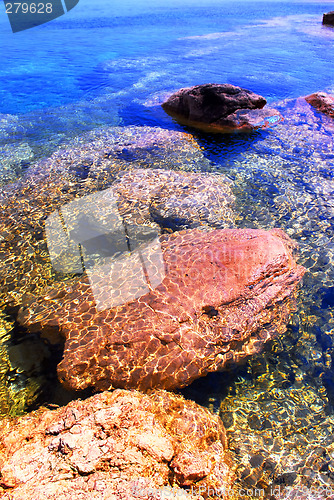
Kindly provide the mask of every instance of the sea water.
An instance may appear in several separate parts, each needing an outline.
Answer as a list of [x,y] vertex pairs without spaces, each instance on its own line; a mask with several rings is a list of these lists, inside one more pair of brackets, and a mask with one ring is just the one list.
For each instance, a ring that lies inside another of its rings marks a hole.
[[81,0],[79,4],[67,14],[45,25],[12,34],[3,3],[0,3],[0,113],[13,116],[2,119],[2,125],[8,126],[0,138],[4,173],[0,171],[2,182],[10,181],[33,160],[48,154],[68,138],[101,125],[160,125],[177,127],[154,103],[160,103],[164,95],[181,87],[210,82],[229,83],[247,88],[266,97],[269,103],[286,98],[298,97],[333,85],[333,29],[321,25],[322,13],[331,9],[331,3],[309,2],[271,2],[200,0],[161,2],[131,0],[114,2]]
[[[333,2],[227,1],[221,0],[155,1],[81,0],[73,10],[50,23],[19,33],[12,34],[2,1],[0,5],[0,176],[4,204],[6,192],[33,173],[34,165],[61,149],[85,144],[85,133],[107,127],[126,130],[128,135],[137,126],[188,132],[194,138],[205,158],[203,163],[196,163],[195,170],[222,173],[233,182],[238,227],[283,228],[299,245],[299,261],[307,268],[296,313],[292,317],[286,334],[271,345],[267,353],[255,357],[245,366],[230,374],[213,374],[193,384],[184,394],[220,413],[228,430],[233,459],[239,465],[240,484],[255,488],[259,480],[273,490],[284,485],[332,485],[331,437],[333,428],[334,386],[333,352],[334,318],[334,179],[334,125],[331,119],[311,111],[300,98],[318,90],[334,91],[334,29],[322,25],[322,14],[333,9]],[[163,112],[160,105],[167,95],[180,88],[209,82],[239,85],[262,95],[284,115],[284,122],[271,130],[245,135],[207,135],[181,126]],[[1,328],[14,366],[2,368],[0,375],[17,399],[22,392],[23,403],[14,411],[30,406],[24,390],[30,379],[34,402],[45,360],[51,355],[35,336],[29,343],[14,323],[17,308],[7,308],[1,314]],[[119,159],[143,166],[151,160],[137,158],[135,148]],[[161,152],[150,152],[154,160],[173,169],[173,162]],[[36,358],[36,351],[43,361],[27,368],[29,355]],[[182,169],[192,168],[191,161],[180,154]],[[252,456],[263,457],[261,468],[253,466]],[[10,256],[0,254],[4,265]],[[59,353],[50,353],[57,362]]]
[[[0,113],[19,115],[23,122],[29,122],[29,141],[38,140],[39,133],[38,122],[44,121],[45,128],[65,134],[74,127],[71,105],[77,105],[87,128],[114,121],[116,116],[121,124],[161,124],[163,118],[148,108],[147,103],[160,93],[172,91],[181,87],[210,82],[225,82],[248,88],[264,96],[271,102],[285,98],[301,96],[333,85],[333,29],[321,25],[322,14],[333,7],[332,2],[305,2],[204,0],[170,1],[172,2],[131,0],[126,1],[80,0],[79,4],[67,14],[45,25],[13,34],[3,6],[0,2]],[[93,102],[99,97],[105,100],[104,114]],[[52,116],[62,113],[62,124],[52,124]],[[82,109],[84,101],[87,105],[87,110]]]

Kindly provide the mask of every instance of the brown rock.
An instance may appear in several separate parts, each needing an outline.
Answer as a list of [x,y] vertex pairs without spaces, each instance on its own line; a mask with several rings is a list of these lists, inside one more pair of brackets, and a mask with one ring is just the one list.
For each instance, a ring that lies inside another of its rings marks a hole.
[[329,25],[334,26],[334,11],[329,11],[331,12],[325,13],[323,15],[323,19],[322,24],[327,25]]
[[[31,303],[18,314],[21,323],[46,330],[51,326],[58,326],[66,340],[64,357],[58,367],[59,377],[66,386],[76,390],[92,386],[99,390],[114,388],[139,388],[144,391],[154,387],[167,388],[184,387],[195,379],[212,371],[220,370],[231,363],[238,363],[256,352],[260,352],[266,342],[278,333],[284,332],[291,310],[294,306],[294,292],[305,270],[296,264],[292,256],[293,242],[280,230],[217,229],[210,232],[193,229],[160,237],[163,265],[154,252],[148,258],[153,276],[159,275],[159,261],[166,275],[157,286],[135,300],[108,309],[97,303],[87,279],[82,278],[72,285],[66,284]],[[140,285],[142,268],[131,267],[133,278],[125,280],[125,292]],[[109,297],[110,283],[105,277],[98,284],[99,297]]]
[[163,109],[182,123],[209,132],[214,132],[227,133],[235,131],[249,132],[253,130],[267,128],[274,125],[283,119],[278,111],[271,108],[262,109],[266,103],[266,99],[248,90],[229,84],[205,84],[179,90],[171,96],[162,105]]
[[334,96],[323,92],[317,92],[304,98],[306,101],[320,112],[328,115],[334,119]]
[[225,488],[226,492],[221,498],[227,499],[233,477],[226,449],[225,431],[219,417],[193,403],[175,395],[160,391],[145,396],[139,392],[118,390],[112,393],[105,392],[94,396],[84,401],[74,401],[60,409],[39,411],[17,419],[3,421],[0,436],[0,497],[5,500],[78,500],[83,498],[87,500],[146,499],[161,499],[163,493],[171,495],[172,491],[181,498],[186,494],[184,486],[193,487],[193,495],[187,490],[187,498],[200,500],[206,497],[209,489]]

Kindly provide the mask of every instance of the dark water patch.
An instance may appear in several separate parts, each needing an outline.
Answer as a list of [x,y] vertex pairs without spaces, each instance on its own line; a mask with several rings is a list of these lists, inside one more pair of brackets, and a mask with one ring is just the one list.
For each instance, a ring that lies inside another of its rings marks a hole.
[[13,325],[6,343],[6,353],[8,357],[8,367],[5,377],[5,383],[11,399],[7,403],[11,408],[10,413],[14,415],[37,409],[41,406],[56,405],[63,405],[74,399],[84,399],[92,395],[93,391],[91,389],[83,391],[68,391],[60,384],[57,374],[57,366],[63,357],[64,341],[57,330],[50,328],[49,337],[44,336],[37,330],[32,333],[15,321],[17,308],[7,308],[7,318]]
[[92,166],[93,162],[87,162],[84,164],[77,165],[72,169],[70,169],[70,173],[71,171],[75,176],[76,177],[82,180],[87,179],[89,175],[91,166]]
[[[324,308],[334,307],[334,287],[329,287],[325,293],[322,299],[322,302],[321,307]],[[321,265],[325,265],[328,264],[328,259],[326,259],[325,256],[322,260]]]
[[325,386],[328,399],[333,411],[334,409],[334,375],[333,371],[325,370],[322,374],[322,378],[324,386]]

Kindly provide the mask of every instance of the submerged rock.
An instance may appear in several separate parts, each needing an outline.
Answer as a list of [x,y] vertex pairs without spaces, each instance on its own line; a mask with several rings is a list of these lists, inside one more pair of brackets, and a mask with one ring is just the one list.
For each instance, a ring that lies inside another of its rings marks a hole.
[[[27,143],[22,142],[14,145],[10,144],[0,145],[0,185],[5,184],[3,183],[14,181],[26,167],[34,157],[34,153],[30,147]],[[0,124],[1,125],[1,119]]]
[[[156,127],[130,127],[110,127],[96,130],[78,137],[69,144],[55,152],[49,158],[37,161],[27,169],[25,178],[10,185],[0,187],[0,338],[2,334],[2,312],[10,313],[11,329],[18,331],[15,321],[17,311],[26,295],[33,294],[39,296],[47,286],[53,286],[55,281],[72,279],[74,271],[69,250],[60,255],[61,268],[57,269],[50,257],[45,227],[48,218],[75,200],[82,200],[108,190],[118,176],[120,171],[145,167],[152,170],[151,178],[156,180],[155,187],[164,175],[162,169],[159,175],[156,168],[198,171],[211,169],[211,163],[204,155],[200,147],[191,135],[182,132],[172,131]],[[7,344],[0,342],[2,360],[0,368],[0,416],[22,413],[27,405],[34,403],[46,392],[48,399],[53,392],[56,376],[53,363],[39,356],[40,365],[26,371],[30,354],[33,360],[37,350],[30,336],[21,341],[22,330],[11,351],[12,362],[8,357]],[[228,182],[217,175],[212,181],[217,199],[210,210],[210,221],[214,218],[213,210],[218,209],[217,218],[233,214],[226,204],[229,191]],[[0,128],[1,134],[9,122],[10,127],[20,126],[15,117],[0,115]],[[57,352],[61,347],[62,340],[57,331],[48,330],[48,338]],[[200,194],[194,183],[195,176],[192,183],[193,194],[197,193],[187,213],[193,217]],[[208,192],[207,199],[212,201],[208,182],[206,186]],[[196,220],[201,221],[205,214],[201,213]],[[3,149],[4,153],[10,152],[12,147]],[[184,173],[183,187],[188,176]],[[8,345],[14,343],[12,334]],[[183,179],[180,171],[176,176]],[[26,354],[20,357],[18,351]],[[57,357],[53,351],[52,360]],[[155,223],[156,228],[160,231],[160,227]]]
[[334,11],[329,11],[331,12],[325,13],[323,15],[323,19],[322,24],[327,25],[329,25],[334,26]]
[[141,167],[152,168],[187,170],[209,170],[211,165],[192,136],[185,133],[165,130],[157,127],[130,127],[113,127],[97,130],[79,137],[69,145],[53,153],[51,157],[37,162],[29,168],[24,179],[12,185],[0,187],[0,201],[1,205],[0,220],[0,304],[15,306],[20,305],[22,296],[26,293],[37,292],[54,281],[54,271],[51,266],[44,234],[45,221],[49,215],[71,201],[110,188],[120,171]]
[[189,228],[200,226],[227,227],[233,224],[234,216],[231,206],[234,199],[231,189],[231,182],[222,175],[181,172],[169,170],[145,169],[134,169],[121,174],[112,187],[119,196],[119,212],[124,213],[127,222],[134,222],[141,224],[151,221],[158,223],[162,228],[167,227],[172,229]]
[[[168,389],[183,387],[208,372],[222,369],[232,363],[239,363],[249,356],[261,350],[266,342],[279,333],[283,333],[294,303],[294,292],[305,270],[296,264],[291,253],[295,244],[280,230],[216,229],[210,232],[193,229],[160,237],[160,254],[157,241],[147,254],[143,251],[136,266],[122,261],[117,270],[117,279],[125,283],[116,284],[118,305],[112,308],[110,300],[114,293],[113,273],[104,273],[104,268],[96,268],[94,279],[83,277],[71,286],[65,284],[29,304],[19,312],[18,320],[31,328],[39,328],[47,334],[49,327],[58,327],[66,340],[63,360],[58,366],[59,379],[69,388],[80,389],[93,386],[98,390],[114,388],[136,388],[147,390],[156,387]],[[130,292],[134,293],[136,299],[126,302]]]
[[219,498],[225,499],[230,498],[232,474],[226,448],[225,430],[219,418],[192,402],[160,390],[148,396],[135,391],[118,390],[112,393],[105,392],[94,396],[84,401],[74,401],[66,406],[53,411],[47,410],[37,412],[15,420],[3,421],[0,436],[0,494],[2,499],[20,500],[33,499],[39,500],[94,499],[158,499],[171,497],[197,499],[207,498],[209,491],[219,490]]
[[[326,114],[333,118],[334,118],[334,96],[323,92],[317,92],[304,98],[311,105],[318,111]],[[333,15],[334,17],[334,12]]]
[[162,105],[163,109],[169,114],[183,123],[208,132],[231,132],[236,131],[249,132],[253,130],[267,128],[276,124],[282,120],[282,116],[277,110],[270,108],[262,109],[266,104],[265,98],[243,88],[228,84],[205,84],[179,90],[167,99]]

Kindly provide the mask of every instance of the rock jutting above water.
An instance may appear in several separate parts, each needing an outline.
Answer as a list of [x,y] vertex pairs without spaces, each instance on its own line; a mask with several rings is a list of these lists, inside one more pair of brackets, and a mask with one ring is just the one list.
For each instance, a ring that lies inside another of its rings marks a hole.
[[227,133],[236,131],[244,132],[271,127],[282,121],[283,117],[277,110],[269,107],[263,109],[267,102],[265,98],[249,90],[229,84],[205,84],[188,88],[184,88],[179,90],[169,97],[162,105],[163,109],[169,114],[181,123],[201,129],[207,132]]
[[[20,310],[18,320],[30,328],[39,329],[47,335],[51,327],[58,328],[66,340],[63,360],[58,366],[58,376],[67,388],[80,389],[93,386],[97,390],[116,388],[135,388],[146,390],[157,387],[167,389],[184,387],[200,376],[243,361],[250,355],[260,352],[266,342],[285,330],[290,313],[294,306],[295,290],[304,273],[304,268],[296,264],[292,254],[295,245],[281,230],[221,229],[206,231],[191,229],[168,235],[164,235],[150,247],[142,250],[136,264],[123,261],[118,264],[116,286],[112,270],[106,273],[103,267],[97,267],[71,284],[65,283],[49,291],[45,296],[29,301]],[[116,302],[110,302],[112,296],[117,289]],[[125,302],[131,292],[136,299]]]
[[148,396],[135,391],[116,390],[112,393],[104,392],[83,401],[73,401],[66,406],[53,410],[42,410],[17,419],[3,421],[0,433],[0,495],[3,500],[68,500],[78,500],[84,498],[88,500],[137,499],[156,499],[167,498],[174,493],[173,497],[202,500],[208,497],[208,490],[219,491],[219,498],[226,500],[230,498],[233,476],[229,457],[227,453],[225,431],[220,418],[194,403],[164,391],[157,391]]
[[334,11],[329,11],[331,12],[325,13],[324,12],[323,17],[322,24],[327,25],[334,26]]
[[[305,97],[305,100],[311,105],[318,111],[328,115],[334,119],[334,96],[329,94],[325,92],[317,92],[312,94]],[[333,15],[334,17],[334,12]]]

